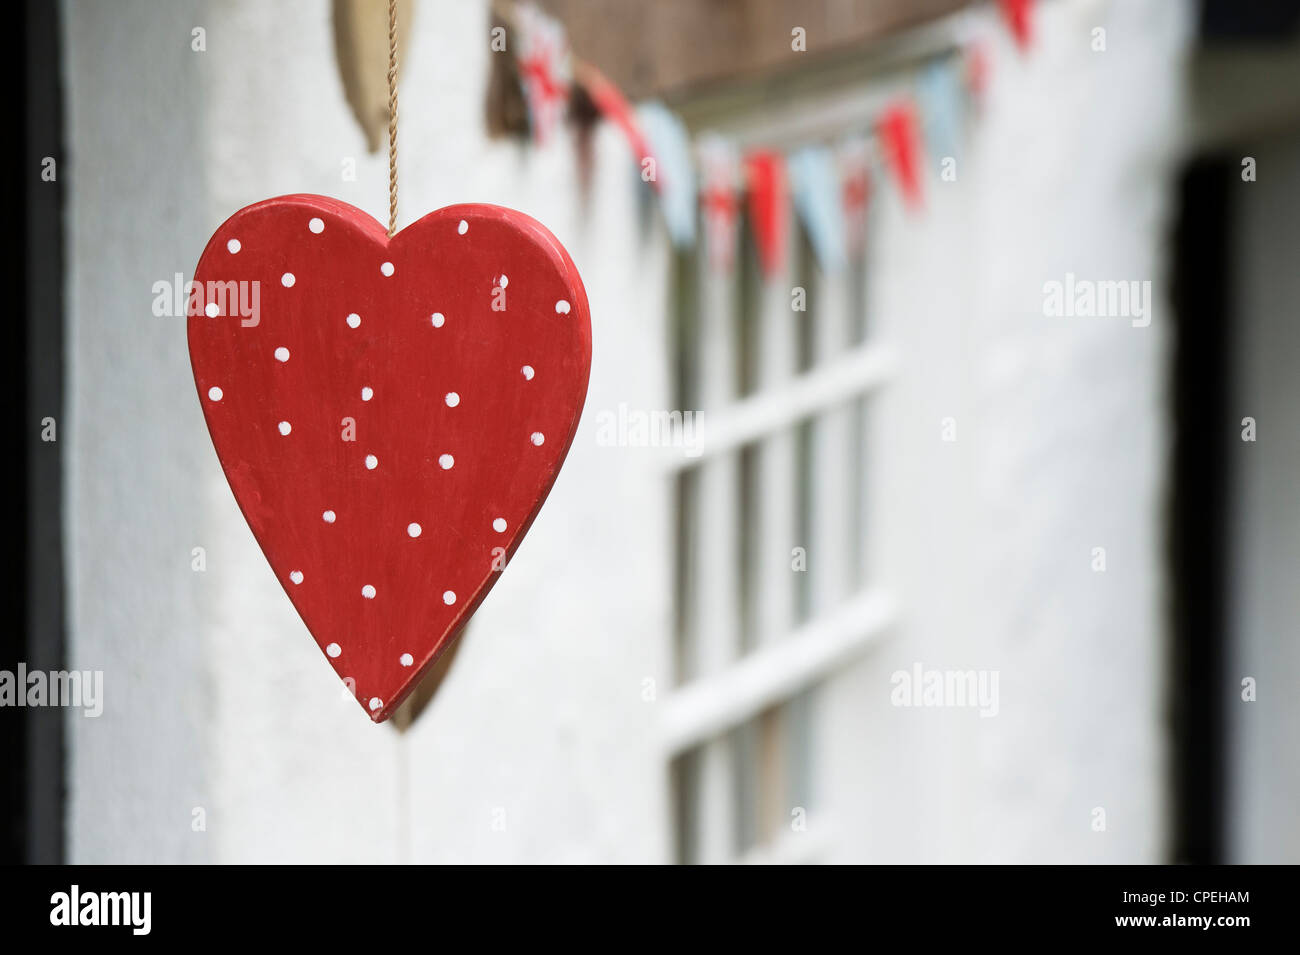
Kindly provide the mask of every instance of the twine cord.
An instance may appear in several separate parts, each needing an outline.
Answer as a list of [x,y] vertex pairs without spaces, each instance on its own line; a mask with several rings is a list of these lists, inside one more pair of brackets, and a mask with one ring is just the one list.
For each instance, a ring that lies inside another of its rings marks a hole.
[[388,236],[392,238],[397,230],[397,93],[397,0],[389,0],[388,5],[389,39],[389,67],[387,76],[389,96],[389,124],[388,128],[389,148],[389,215]]

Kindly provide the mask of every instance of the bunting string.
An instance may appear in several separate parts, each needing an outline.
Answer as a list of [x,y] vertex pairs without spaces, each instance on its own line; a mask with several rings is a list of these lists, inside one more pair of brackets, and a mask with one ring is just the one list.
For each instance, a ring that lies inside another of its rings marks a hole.
[[[979,109],[988,92],[991,55],[987,36],[974,33],[949,51],[915,67],[908,92],[900,92],[856,129],[841,130],[835,143],[808,143],[788,153],[766,147],[740,152],[722,136],[709,133],[696,137],[673,111],[659,101],[647,101],[634,108],[600,70],[571,51],[563,25],[531,2],[492,1],[492,12],[516,34],[513,46],[533,140],[541,148],[552,142],[574,91],[581,89],[598,114],[619,128],[639,166],[640,178],[656,195],[670,241],[682,248],[701,241],[711,269],[724,273],[733,268],[742,208],[746,210],[763,272],[775,275],[783,266],[790,207],[798,218],[822,267],[832,271],[863,251],[868,207],[883,181],[893,184],[906,210],[920,212],[927,172],[955,165],[967,115]],[[1030,47],[1033,0],[997,0],[999,12],[1020,51]]]

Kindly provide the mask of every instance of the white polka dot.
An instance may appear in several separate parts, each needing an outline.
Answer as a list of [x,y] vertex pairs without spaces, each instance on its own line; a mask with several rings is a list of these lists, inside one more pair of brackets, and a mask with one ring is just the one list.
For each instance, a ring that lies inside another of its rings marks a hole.
[[446,605],[453,605],[456,601],[457,598],[455,592],[448,590],[443,593],[443,600]]
[[347,325],[354,329],[360,326],[361,320],[360,316],[356,313],[350,313],[346,318]]
[[377,697],[372,697],[369,701],[369,707],[371,711],[378,711],[382,706],[382,700]]
[[521,369],[521,373],[526,380],[532,380],[535,374],[533,367],[529,365],[524,365]]
[[413,656],[409,653],[403,653],[399,658],[399,663],[404,667],[408,667],[412,666],[414,661]]
[[227,246],[228,251],[232,254],[237,254],[242,248],[241,242],[237,238],[233,238],[228,241]]
[[286,362],[289,360],[290,354],[289,350],[285,347],[282,346],[275,349],[274,356],[279,362]]
[[438,462],[441,468],[445,470],[453,468],[454,462],[453,455],[444,453],[439,457]]
[[281,280],[282,285],[287,288],[292,287],[295,283],[296,279],[293,273],[287,272],[282,275]]
[[504,518],[497,517],[492,524],[493,528],[496,532],[501,533],[507,529],[507,523]]
[[363,597],[367,599],[374,599],[376,595],[376,590],[374,586],[368,584],[363,586],[362,591]]
[[209,317],[217,317],[220,313],[220,306],[215,302],[210,302],[204,307],[205,314]]
[[341,653],[341,646],[337,643],[330,643],[326,648],[327,655],[332,658],[337,658]]
[[322,515],[323,520],[327,523],[334,523],[336,519],[336,513],[332,510],[325,510]]
[[380,270],[383,275],[390,278],[394,273],[395,269],[393,264],[390,262],[385,262],[381,264]]
[[287,436],[291,431],[291,424],[287,421],[281,421],[278,425],[278,429],[281,434]]
[[365,461],[366,469],[373,470],[377,467],[378,461],[377,457],[372,454],[366,456]]
[[431,320],[433,327],[438,328],[442,327],[445,321],[445,317],[441,312],[436,312],[431,316]]
[[545,439],[543,434],[540,432],[533,432],[530,438],[531,442],[536,446],[540,446],[543,445]]
[[467,221],[462,219],[459,223],[458,228],[458,232],[461,236],[467,233],[469,226]]
[[561,299],[556,302],[555,307],[556,314],[568,314],[570,311],[570,305],[568,301]]
[[422,532],[422,526],[418,523],[413,522],[408,525],[407,530],[408,535],[412,538],[416,538],[420,536]]
[[319,234],[323,232],[324,228],[323,220],[318,217],[313,217],[309,222],[308,226],[311,233]]
[[445,397],[445,402],[448,407],[456,407],[460,402],[460,398],[457,392],[449,392]]
[[508,275],[502,274],[499,280],[499,286],[504,289],[508,286]]
[[361,397],[363,401],[370,401],[373,396],[373,388],[366,386],[361,389]]
[[220,401],[224,394],[221,388],[217,386],[212,386],[208,392],[209,399],[213,401]]
[[289,576],[291,581],[296,585],[303,583],[304,576],[301,571],[296,570],[291,572]]

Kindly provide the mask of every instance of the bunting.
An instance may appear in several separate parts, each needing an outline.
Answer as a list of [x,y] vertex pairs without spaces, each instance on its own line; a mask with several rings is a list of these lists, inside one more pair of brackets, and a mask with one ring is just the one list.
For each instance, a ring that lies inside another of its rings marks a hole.
[[778,275],[784,269],[787,243],[789,198],[788,182],[784,158],[780,152],[773,150],[757,150],[745,155],[744,166],[747,180],[750,218],[761,269],[766,278]]
[[691,140],[687,130],[675,113],[658,101],[649,101],[638,107],[636,115],[652,150],[651,164],[642,170],[642,179],[656,183],[667,230],[674,245],[688,247],[694,245],[696,228],[696,189]]
[[1032,39],[1032,20],[1033,0],[999,0],[999,5],[1003,15],[1017,44],[1022,51],[1028,50]]
[[964,62],[964,76],[967,89],[971,99],[977,108],[982,107],[988,89],[990,76],[990,57],[987,41],[981,37],[968,42],[963,54]]
[[858,257],[865,247],[868,209],[871,185],[869,150],[865,137],[859,137],[842,144],[838,155],[844,225],[844,233],[847,255],[852,258]]
[[932,62],[922,71],[917,86],[921,114],[924,118],[925,134],[932,160],[959,156],[961,139],[963,86],[956,62],[946,57]]
[[910,99],[903,99],[894,102],[884,110],[878,122],[878,131],[884,152],[895,176],[906,204],[913,209],[919,208],[922,201],[920,174],[920,153],[915,106]]
[[572,63],[565,30],[560,22],[544,13],[532,3],[523,3],[516,8],[519,53],[518,67],[528,106],[531,130],[535,141],[541,146],[548,142],[564,116],[569,98],[572,78]]
[[[619,89],[594,67],[584,63],[576,73],[576,78],[601,115],[613,123],[622,131],[639,163],[643,165],[657,166],[657,162],[634,109]],[[660,191],[659,180],[657,176],[647,180],[656,192]]]
[[[967,108],[981,106],[988,90],[992,56],[987,36],[971,36],[955,50],[916,68],[909,90],[892,100],[876,115],[862,117],[862,128],[834,148],[809,144],[789,153],[759,147],[742,156],[725,138],[709,133],[695,141],[679,117],[661,102],[649,101],[634,108],[599,69],[571,54],[563,25],[531,2],[495,1],[516,33],[517,70],[528,107],[530,133],[538,144],[550,141],[562,121],[575,88],[580,87],[599,115],[619,128],[640,165],[640,178],[654,189],[670,240],[679,248],[694,246],[699,229],[710,269],[725,274],[734,269],[742,215],[746,207],[762,271],[769,278],[785,269],[792,215],[797,216],[823,269],[835,270],[862,253],[866,245],[869,202],[879,182],[892,181],[910,211],[922,208],[926,157],[957,157],[964,138]],[[1034,0],[997,0],[998,11],[1021,51],[1030,48]],[[583,118],[593,115],[584,105]]]
[[700,204],[704,226],[704,235],[710,267],[716,272],[729,273],[734,264],[740,214],[741,170],[737,153],[729,142],[719,136],[708,136],[701,139],[697,149],[701,173]]
[[824,271],[835,272],[842,268],[845,262],[845,235],[843,194],[838,166],[830,150],[820,146],[810,146],[799,149],[789,157],[788,164],[795,208],[803,224],[816,257]]

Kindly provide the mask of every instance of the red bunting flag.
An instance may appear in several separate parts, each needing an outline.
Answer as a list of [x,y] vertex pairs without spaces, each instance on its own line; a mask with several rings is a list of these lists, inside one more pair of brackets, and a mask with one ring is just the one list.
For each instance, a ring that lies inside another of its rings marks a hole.
[[539,144],[546,143],[562,120],[567,105],[572,74],[572,60],[564,27],[559,21],[545,14],[532,3],[518,6],[517,15],[519,56],[518,67],[527,100],[534,140]]
[[977,107],[983,105],[989,82],[991,65],[988,44],[984,38],[971,40],[965,51],[965,80],[969,94]]
[[[635,111],[620,90],[597,69],[589,64],[583,63],[575,70],[576,78],[603,117],[616,125],[622,131],[639,163],[653,157],[650,145],[637,119]],[[660,190],[658,175],[649,180],[656,193]]]
[[1028,49],[1032,38],[1032,16],[1033,0],[1000,0],[999,4],[1002,13],[1018,45],[1022,51]]
[[750,219],[755,238],[760,265],[765,276],[777,275],[784,268],[789,222],[789,188],[783,155],[773,150],[760,150],[749,153],[744,160],[748,191]]
[[868,207],[871,187],[867,143],[861,139],[856,139],[842,146],[839,156],[841,183],[841,197],[847,250],[850,256],[857,256],[865,246]]
[[897,101],[886,108],[878,120],[878,131],[886,158],[893,170],[905,201],[911,208],[919,208],[922,200],[920,173],[920,148],[916,108],[910,99]]
[[704,224],[704,238],[711,268],[720,273],[729,273],[734,263],[740,208],[740,167],[734,148],[726,141],[716,137],[706,137],[697,146],[701,175],[700,200]]

